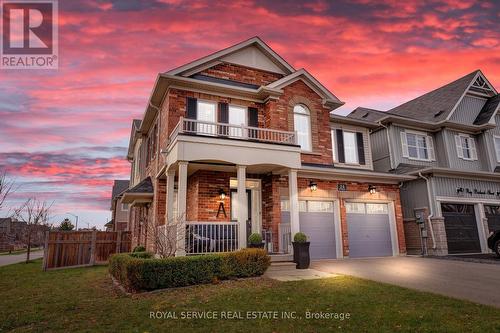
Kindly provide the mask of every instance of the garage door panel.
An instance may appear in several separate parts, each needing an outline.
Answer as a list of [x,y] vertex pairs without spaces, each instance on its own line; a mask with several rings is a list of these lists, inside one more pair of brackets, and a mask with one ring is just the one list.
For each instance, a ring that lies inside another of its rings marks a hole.
[[392,244],[389,221],[389,216],[386,214],[347,214],[348,233],[349,241],[349,257],[354,258],[367,257],[390,256],[392,255]]
[[500,230],[500,206],[496,206],[486,205],[484,206],[485,210],[485,214],[488,221],[488,227],[490,232]]
[[455,204],[442,204],[442,214],[444,218],[445,229],[448,246],[448,252],[451,254],[466,253],[472,253],[481,252],[481,249],[475,214],[473,205]]
[[335,228],[334,225],[334,213],[329,213],[299,212],[300,226],[300,230],[308,236],[310,241],[310,254],[312,259],[327,259],[336,258]]

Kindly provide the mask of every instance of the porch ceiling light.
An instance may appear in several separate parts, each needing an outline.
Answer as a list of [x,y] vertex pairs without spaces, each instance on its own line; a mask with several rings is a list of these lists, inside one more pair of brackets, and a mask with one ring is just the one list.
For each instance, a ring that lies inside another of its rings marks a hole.
[[226,196],[226,194],[224,190],[222,189],[220,189],[219,192],[219,196],[221,200],[224,200]]
[[315,181],[310,181],[309,186],[310,190],[314,192],[315,191],[317,190],[317,183],[313,182]]
[[376,187],[373,185],[369,185],[368,188],[369,193],[371,194],[375,194],[376,192]]

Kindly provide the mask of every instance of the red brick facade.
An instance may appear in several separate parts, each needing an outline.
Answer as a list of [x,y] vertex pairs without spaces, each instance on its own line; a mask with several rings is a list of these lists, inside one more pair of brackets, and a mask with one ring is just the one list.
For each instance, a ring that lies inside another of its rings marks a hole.
[[267,85],[283,77],[283,74],[274,73],[270,72],[228,63],[222,63],[212,67],[201,72],[201,74],[214,77],[240,82],[257,85]]

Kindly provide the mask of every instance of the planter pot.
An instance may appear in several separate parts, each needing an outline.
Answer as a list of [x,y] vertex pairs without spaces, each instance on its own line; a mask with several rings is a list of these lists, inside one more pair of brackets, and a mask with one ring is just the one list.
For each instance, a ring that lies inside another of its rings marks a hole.
[[264,249],[265,243],[263,242],[259,244],[248,244],[248,248],[260,248]]
[[310,256],[309,252],[310,242],[306,242],[302,243],[292,242],[293,246],[293,249],[294,261],[297,265],[296,266],[297,269],[305,269],[309,268],[310,262]]

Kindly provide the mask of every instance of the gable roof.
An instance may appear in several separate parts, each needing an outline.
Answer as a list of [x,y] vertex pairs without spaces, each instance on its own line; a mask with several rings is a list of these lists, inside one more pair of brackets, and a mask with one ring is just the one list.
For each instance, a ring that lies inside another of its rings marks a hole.
[[266,88],[277,89],[281,89],[286,86],[298,80],[301,80],[305,83],[320,96],[323,97],[323,104],[338,107],[346,103],[341,101],[315,78],[308,72],[303,68],[298,70],[293,73],[282,78],[267,85]]
[[133,119],[130,137],[128,150],[127,155],[127,159],[131,160],[133,157],[134,145],[137,138],[137,133],[139,130],[141,126],[141,122],[143,122],[139,119]]
[[488,123],[494,115],[495,115],[499,108],[500,100],[500,94],[497,94],[497,95],[490,97],[485,104],[478,115],[474,122],[474,125],[482,125]]
[[381,119],[387,116],[387,112],[362,107],[358,107],[346,116],[349,118],[357,119],[375,123],[379,121]]
[[114,180],[114,184],[112,190],[112,200],[116,199],[119,195],[121,195],[124,191],[128,189],[129,185],[129,180]]
[[475,77],[481,71],[477,70],[454,81],[425,94],[389,110],[387,113],[425,121],[436,122],[447,120],[463,96]]
[[211,67],[215,62],[219,61],[223,58],[234,54],[242,49],[254,46],[266,56],[277,66],[281,69],[283,74],[289,74],[295,71],[295,69],[258,37],[256,36],[224,49],[213,53],[171,70],[164,74],[177,75],[182,75],[189,76],[193,70],[201,70],[206,68],[206,66]]

